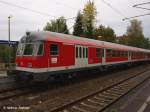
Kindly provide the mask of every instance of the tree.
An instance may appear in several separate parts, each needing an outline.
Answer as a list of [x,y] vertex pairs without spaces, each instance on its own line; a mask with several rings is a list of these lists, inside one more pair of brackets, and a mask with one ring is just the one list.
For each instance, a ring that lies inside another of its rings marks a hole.
[[85,37],[92,38],[94,33],[95,25],[94,27],[94,22],[96,18],[97,12],[96,13],[96,8],[94,4],[94,2],[92,2],[89,0],[85,6],[83,10],[83,23],[84,33]]
[[76,20],[74,26],[73,35],[80,36],[82,36],[84,31],[83,28],[82,17],[82,13],[81,15],[80,10],[77,15]]
[[141,48],[150,49],[150,42],[149,38],[144,38],[143,41],[143,46],[142,44],[143,47]]
[[[9,49],[9,46],[7,45],[0,45],[0,63],[8,63],[9,59],[9,51],[8,53]],[[11,58],[11,62],[14,62],[15,60],[15,49],[12,47],[10,47]]]
[[68,34],[69,32],[68,27],[67,29],[66,19],[63,17],[61,17],[55,20],[52,20],[46,24],[46,26],[44,28],[45,31],[50,31],[55,32]]
[[128,42],[129,43],[127,44],[132,46],[144,48],[143,43],[145,39],[144,40],[143,29],[141,25],[141,21],[139,21],[135,19],[133,20],[132,21],[131,19],[130,24],[127,29]]
[[128,36],[126,35],[121,36],[117,37],[117,40],[119,44],[129,45],[128,44]]
[[100,25],[99,27],[95,29],[95,34],[94,32],[96,39],[110,42],[115,42],[116,40],[116,36],[114,30],[112,28],[103,26],[104,25]]

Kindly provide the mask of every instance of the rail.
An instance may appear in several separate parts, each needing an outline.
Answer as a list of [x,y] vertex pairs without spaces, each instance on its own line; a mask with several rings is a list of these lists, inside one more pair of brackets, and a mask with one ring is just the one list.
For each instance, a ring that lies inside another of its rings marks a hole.
[[[69,103],[65,104],[50,111],[51,112],[61,112],[59,111],[66,112],[98,112],[102,111],[109,106],[115,102],[120,98],[126,94],[134,88],[136,87],[150,78],[150,75],[147,75],[150,72],[146,73],[148,71],[146,70],[144,71],[139,73],[134,76],[131,77],[119,82],[118,83],[108,87],[104,89],[82,97]],[[143,75],[144,72],[146,75]]]

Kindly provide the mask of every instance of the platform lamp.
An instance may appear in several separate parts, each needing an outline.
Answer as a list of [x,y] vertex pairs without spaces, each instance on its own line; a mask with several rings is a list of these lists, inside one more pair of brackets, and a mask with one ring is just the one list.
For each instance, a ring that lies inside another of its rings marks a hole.
[[11,58],[11,54],[10,41],[10,19],[14,16],[11,15],[9,16],[8,17],[8,42],[9,46],[8,59],[8,68],[10,71],[10,66]]

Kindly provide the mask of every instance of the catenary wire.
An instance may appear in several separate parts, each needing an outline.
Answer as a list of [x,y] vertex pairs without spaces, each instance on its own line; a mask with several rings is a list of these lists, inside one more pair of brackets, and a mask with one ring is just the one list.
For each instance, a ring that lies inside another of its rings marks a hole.
[[124,14],[114,7],[109,3],[104,0],[101,0],[102,2],[112,9],[117,13],[124,18],[126,18]]
[[145,16],[150,15],[150,13],[145,13],[147,14],[143,14],[131,17],[128,18],[124,18],[123,21],[128,20],[134,18]]
[[[14,7],[15,7],[29,11],[35,13],[45,16],[49,16],[55,18],[57,17],[50,14],[43,12],[42,12],[28,8],[18,5],[8,2],[1,0],[0,1],[0,3]],[[66,20],[71,20],[75,18],[76,17],[72,17],[70,18],[66,18]]]

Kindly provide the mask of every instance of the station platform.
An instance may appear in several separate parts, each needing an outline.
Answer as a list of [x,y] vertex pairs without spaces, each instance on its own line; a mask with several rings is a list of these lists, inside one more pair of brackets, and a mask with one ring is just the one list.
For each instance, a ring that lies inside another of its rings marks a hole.
[[148,79],[148,80],[139,86],[137,87],[133,90],[129,92],[130,93],[124,96],[124,97],[119,99],[116,103],[112,104],[110,107],[103,111],[106,112],[150,112],[150,79]]

